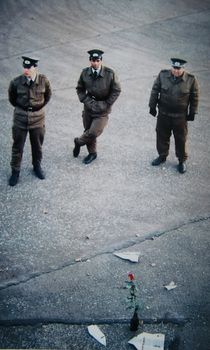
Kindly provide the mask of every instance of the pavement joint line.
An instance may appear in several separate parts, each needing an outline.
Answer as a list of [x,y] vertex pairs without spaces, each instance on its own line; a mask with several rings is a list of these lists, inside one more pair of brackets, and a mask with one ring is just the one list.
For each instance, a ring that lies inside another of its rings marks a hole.
[[[121,79],[122,84],[124,82],[130,81],[137,80],[141,77],[142,77],[142,74],[138,75],[137,73],[134,77],[124,78],[126,79]],[[56,92],[68,90],[75,90],[75,86],[66,86],[66,87],[54,89],[51,90],[54,92]],[[193,70],[190,71],[194,74],[209,72],[209,67],[204,68],[206,69],[198,70],[194,70],[192,71]],[[150,75],[145,76],[144,74],[144,78],[151,78],[151,75]],[[6,101],[8,100],[5,98],[2,100],[0,98],[0,101]],[[158,75],[153,76],[155,77]]]
[[0,283],[0,291],[6,289],[10,287],[17,286],[44,275],[59,271],[72,266],[79,263],[83,263],[96,258],[103,255],[112,254],[114,252],[132,247],[138,244],[144,243],[145,241],[152,240],[156,238],[160,238],[164,235],[168,234],[189,225],[210,220],[210,216],[205,216],[203,217],[191,219],[187,222],[185,222],[172,228],[168,230],[158,232],[154,232],[150,233],[147,237],[138,239],[138,237],[133,241],[128,242],[124,244],[109,251],[104,252],[84,258],[82,258],[77,261],[67,262],[60,266],[44,271],[33,273],[26,276],[22,275],[19,276],[19,279],[14,279]]
[[[126,79],[121,79],[122,84],[124,82],[130,81],[137,80],[141,77],[142,77],[142,74],[138,75],[137,73],[134,77],[124,78]],[[57,92],[67,90],[75,90],[75,86],[70,86],[72,85],[68,86],[62,88],[52,89],[53,92]],[[202,73],[209,72],[209,67],[207,67],[201,70],[194,70],[192,71],[191,69],[191,72],[195,74]],[[151,75],[144,75],[144,78],[151,78]],[[3,99],[6,101],[7,101],[7,99]],[[153,76],[155,77],[158,75]]]
[[[116,319],[95,319],[97,318],[89,319],[84,319],[86,320],[81,319],[75,320],[71,319],[53,318],[55,319],[47,318],[35,318],[33,319],[18,319],[14,320],[12,319],[0,320],[0,327],[29,326],[34,326],[39,324],[46,325],[56,324],[71,325],[79,325],[77,326],[94,324],[99,325],[125,324],[130,324],[130,318]],[[149,318],[140,318],[143,324],[152,324],[150,325],[165,324],[184,325],[187,323],[191,322],[191,318],[178,318],[174,317],[170,318],[162,318],[153,317]]]
[[[72,85],[61,88],[53,89],[52,88],[52,92],[56,92],[68,90],[75,90],[75,86],[70,86]],[[125,79],[121,79],[122,84],[124,82],[130,81],[137,80],[141,77],[142,77],[142,74],[139,75],[139,77],[136,73],[135,77],[130,77]],[[192,73],[195,74],[209,72],[209,67],[207,67],[201,70],[191,70]],[[2,98],[0,98],[0,101],[4,102],[8,102],[8,99],[4,97]],[[144,75],[144,78],[151,78],[151,75]],[[154,75],[155,78],[158,75]],[[5,90],[7,87],[8,86],[5,86]],[[1,61],[1,57],[0,59]]]
[[[201,10],[196,12],[192,11],[192,13],[185,13],[179,16],[172,16],[174,17],[169,16],[168,18],[162,18],[156,21],[154,21],[137,26],[133,26],[133,25],[125,29],[125,28],[117,30],[110,31],[103,33],[100,34],[103,35],[107,35],[121,33],[121,32],[130,30],[133,28],[142,28],[149,25],[166,22],[169,21],[180,18],[182,18],[193,15],[201,13],[203,13],[210,10],[210,7],[207,6],[207,7]],[[54,45],[49,46],[51,45],[41,47],[36,50],[37,52],[40,51],[57,47],[61,47],[69,43],[70,42],[72,42],[72,38],[69,40],[67,40],[63,42],[62,43],[58,42]],[[0,61],[7,59],[8,59],[21,55],[21,53],[17,53],[10,56],[0,57]],[[92,35],[88,37],[85,38],[85,40],[89,39],[92,39],[98,36],[98,34],[96,35]],[[84,41],[84,39],[75,39],[74,42],[83,41]],[[29,54],[34,52],[34,50],[24,52]]]

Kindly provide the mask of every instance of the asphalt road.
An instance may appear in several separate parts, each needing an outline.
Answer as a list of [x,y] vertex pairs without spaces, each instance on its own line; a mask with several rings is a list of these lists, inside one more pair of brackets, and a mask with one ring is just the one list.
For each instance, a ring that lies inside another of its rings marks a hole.
[[[93,323],[100,325],[108,337],[107,349],[131,349],[127,342],[132,335],[128,327],[130,315],[125,306],[126,291],[123,287],[129,270],[134,270],[140,286],[141,317],[144,321],[144,331],[163,332],[166,336],[166,350],[177,335],[181,345],[174,345],[174,350],[209,350],[209,284],[210,172],[209,155],[210,149],[209,126],[210,34],[210,1],[188,1],[100,0],[58,1],[52,0],[0,0],[0,98],[1,102],[0,125],[1,130],[0,147],[0,216],[0,348],[95,349],[100,349],[100,345],[87,334],[87,325]],[[151,167],[151,161],[156,155],[155,119],[148,114],[148,101],[153,81],[161,69],[170,67],[169,58],[178,56],[188,61],[186,69],[196,75],[199,81],[201,92],[199,113],[194,122],[190,122],[188,146],[189,151],[188,172],[183,175],[177,173],[173,138],[171,143],[170,154],[165,164],[157,168]],[[35,178],[32,172],[30,147],[28,139],[25,148],[19,184],[13,188],[7,185],[10,174],[12,107],[8,102],[7,91],[10,80],[22,72],[22,57],[23,53],[40,57],[39,71],[47,75],[53,88],[53,97],[46,109],[46,133],[43,164],[47,177],[43,182]],[[122,87],[122,93],[113,107],[108,126],[98,141],[98,159],[88,167],[81,162],[87,152],[84,147],[76,160],[72,155],[73,139],[82,132],[81,105],[76,94],[75,88],[81,69],[89,65],[87,50],[98,47],[104,51],[104,64],[113,68],[118,74]],[[139,263],[133,264],[112,255],[116,250],[138,251],[140,255]],[[169,292],[163,287],[172,281],[178,286]]]

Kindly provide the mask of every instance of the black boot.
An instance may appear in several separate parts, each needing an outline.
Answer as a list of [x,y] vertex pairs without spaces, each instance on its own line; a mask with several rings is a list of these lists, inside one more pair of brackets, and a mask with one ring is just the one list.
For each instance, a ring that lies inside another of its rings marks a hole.
[[35,174],[38,178],[43,180],[44,178],[45,180],[45,175],[40,165],[36,165],[38,166],[34,166],[34,172]]
[[78,157],[78,156],[80,152],[80,145],[79,145],[77,140],[79,139],[77,138],[75,138],[74,141],[75,146],[73,150],[73,155],[74,157]]
[[12,170],[12,174],[9,180],[9,185],[11,186],[15,186],[17,184],[19,177],[19,175],[20,171]]
[[97,154],[95,153],[91,153],[86,157],[84,158],[83,163],[85,164],[89,164],[90,163],[97,158]]
[[166,157],[162,156],[161,156],[157,157],[157,158],[153,160],[151,164],[154,166],[156,166],[160,165],[160,164],[165,162],[166,161]]
[[179,173],[183,174],[184,173],[187,171],[186,163],[184,162],[179,162],[178,167],[178,169]]

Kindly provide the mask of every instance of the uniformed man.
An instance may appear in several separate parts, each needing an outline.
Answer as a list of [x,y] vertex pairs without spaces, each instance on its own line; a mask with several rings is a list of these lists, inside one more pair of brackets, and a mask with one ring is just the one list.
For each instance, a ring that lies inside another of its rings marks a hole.
[[42,145],[44,140],[45,128],[45,114],[44,107],[49,101],[51,97],[51,89],[49,81],[45,75],[39,74],[37,71],[38,59],[22,56],[23,62],[23,74],[17,77],[10,82],[8,93],[10,103],[15,107],[14,114],[12,132],[13,140],[11,164],[12,172],[9,182],[9,186],[15,186],[17,183],[19,178],[21,163],[24,146],[28,132],[29,132],[32,154],[32,162],[35,175],[40,179],[44,179],[45,175],[41,167],[42,153]]
[[111,111],[111,107],[118,97],[121,91],[120,84],[115,73],[112,69],[102,65],[102,56],[104,52],[96,49],[88,51],[90,63],[90,66],[84,69],[83,70],[78,81],[76,89],[79,99],[84,105],[84,109],[82,114],[83,120],[84,131],[82,135],[74,139],[74,144],[73,155],[77,158],[80,152],[80,147],[86,145],[89,154],[84,158],[83,162],[87,164],[91,163],[97,156],[96,140],[102,133],[108,121],[108,116]]
[[149,102],[150,112],[151,115],[156,116],[158,106],[158,112],[156,128],[157,142],[156,146],[159,156],[153,160],[152,165],[157,166],[166,161],[169,151],[171,133],[173,132],[175,143],[175,152],[179,161],[178,166],[178,171],[182,174],[186,172],[186,161],[188,157],[186,146],[186,142],[188,131],[187,121],[193,121],[198,111],[199,93],[199,89],[197,80],[195,76],[186,72],[184,67],[187,62],[185,60],[177,58],[171,58],[171,62],[172,66],[171,70],[163,70],[160,72],[153,85]]

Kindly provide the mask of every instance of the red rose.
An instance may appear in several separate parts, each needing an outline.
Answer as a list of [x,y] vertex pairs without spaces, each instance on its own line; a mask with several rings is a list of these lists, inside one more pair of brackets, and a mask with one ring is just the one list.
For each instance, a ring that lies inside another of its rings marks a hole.
[[133,281],[135,278],[134,273],[130,273],[132,272],[128,273],[128,277],[130,281]]

